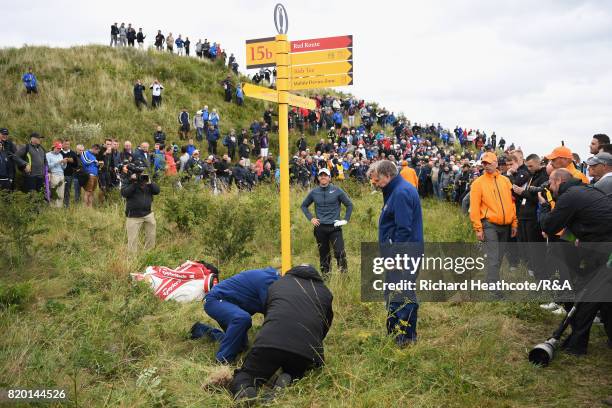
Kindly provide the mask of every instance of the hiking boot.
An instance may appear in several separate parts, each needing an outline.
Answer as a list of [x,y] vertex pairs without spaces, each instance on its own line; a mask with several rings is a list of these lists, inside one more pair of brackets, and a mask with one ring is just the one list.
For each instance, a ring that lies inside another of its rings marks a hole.
[[255,387],[251,386],[241,388],[234,396],[234,401],[246,402],[246,401],[255,399],[257,395],[257,391]]
[[395,341],[396,345],[401,349],[405,348],[411,345],[416,344],[417,340],[416,338],[412,338],[407,336],[399,335],[400,336],[396,336]]
[[281,373],[277,378],[274,384],[273,388],[276,390],[280,389],[285,388],[292,382],[292,378],[289,374],[285,373]]

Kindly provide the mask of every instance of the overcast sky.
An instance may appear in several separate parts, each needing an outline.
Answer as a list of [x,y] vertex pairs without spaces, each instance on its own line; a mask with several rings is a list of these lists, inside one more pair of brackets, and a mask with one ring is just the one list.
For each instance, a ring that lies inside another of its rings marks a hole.
[[[493,131],[519,146],[526,152],[548,153],[563,140],[584,159],[593,133],[612,133],[612,1],[530,0],[383,1],[363,2],[352,1],[284,0],[289,16],[289,39],[293,40],[350,34],[354,35],[354,86],[343,88],[359,97],[378,102],[392,111],[405,113],[408,118],[419,123],[434,122],[450,128],[456,125]],[[124,1],[30,0],[26,6],[18,2],[0,0],[3,13],[0,37],[4,46],[40,45],[69,46],[77,44],[108,43],[111,22],[129,23],[142,28],[150,41],[157,30],[186,35],[195,42],[199,38],[220,41],[225,49],[236,54],[242,70],[244,66],[245,39],[274,36],[273,8],[276,1],[261,0],[255,1]]]

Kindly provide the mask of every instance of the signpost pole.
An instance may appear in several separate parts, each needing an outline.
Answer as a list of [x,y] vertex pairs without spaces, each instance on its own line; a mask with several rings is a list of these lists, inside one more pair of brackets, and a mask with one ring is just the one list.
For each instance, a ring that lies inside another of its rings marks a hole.
[[289,80],[289,44],[286,34],[280,34],[275,37],[276,43],[276,57],[277,79],[276,85],[278,94],[279,120],[280,175],[280,210],[281,232],[281,246],[282,262],[281,273],[284,275],[291,267],[290,195],[289,178],[289,160],[288,137],[288,102]]

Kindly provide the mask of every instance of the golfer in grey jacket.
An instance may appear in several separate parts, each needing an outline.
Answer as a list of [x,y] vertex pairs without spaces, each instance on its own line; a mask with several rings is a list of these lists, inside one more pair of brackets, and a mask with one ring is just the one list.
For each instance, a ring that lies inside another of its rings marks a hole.
[[[330,242],[333,247],[334,254],[341,272],[347,272],[347,262],[342,233],[341,226],[350,220],[353,206],[351,201],[343,190],[330,183],[331,178],[330,172],[327,168],[323,168],[318,171],[319,186],[310,191],[302,203],[301,208],[305,216],[314,226],[314,233],[319,249],[321,271],[323,275],[329,274],[331,257],[330,250]],[[345,220],[340,219],[341,203],[346,207]],[[315,204],[315,211],[316,217],[312,215],[308,207],[314,202]]]

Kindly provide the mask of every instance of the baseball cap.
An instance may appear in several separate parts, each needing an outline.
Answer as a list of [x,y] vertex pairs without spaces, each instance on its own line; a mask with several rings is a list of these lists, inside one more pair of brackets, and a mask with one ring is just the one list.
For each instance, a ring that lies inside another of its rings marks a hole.
[[546,155],[546,159],[551,160],[553,160],[557,158],[562,158],[573,159],[572,153],[570,149],[564,146],[560,146],[556,148],[547,156]]
[[603,164],[608,166],[612,166],[612,154],[605,152],[601,152],[596,155],[592,157],[587,160],[587,165],[592,166],[600,164]]
[[0,134],[4,135],[8,135],[9,134],[9,130],[6,128],[0,128]]
[[62,149],[62,143],[57,141],[53,143],[53,148],[57,148]]
[[36,132],[34,132],[30,134],[30,138],[43,138],[43,136],[42,136]]
[[481,162],[484,163],[491,163],[496,162],[498,161],[497,157],[494,153],[490,152],[486,152],[481,158]]
[[330,169],[325,168],[321,168],[318,172],[318,175],[320,175],[324,173],[325,174],[328,176],[331,176],[331,174],[329,170]]

